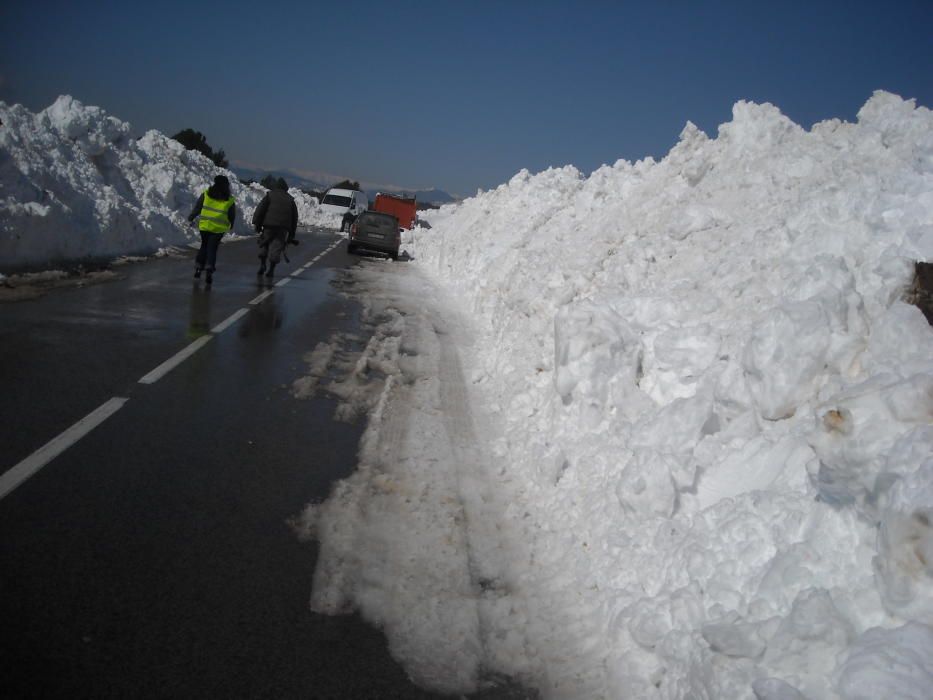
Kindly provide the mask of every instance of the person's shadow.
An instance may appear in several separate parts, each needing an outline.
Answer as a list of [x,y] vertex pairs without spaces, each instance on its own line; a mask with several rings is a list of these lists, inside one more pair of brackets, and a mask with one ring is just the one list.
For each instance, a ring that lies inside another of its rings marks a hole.
[[210,288],[203,288],[196,286],[192,291],[189,309],[189,322],[186,334],[188,338],[193,340],[210,333],[210,309],[211,299]]

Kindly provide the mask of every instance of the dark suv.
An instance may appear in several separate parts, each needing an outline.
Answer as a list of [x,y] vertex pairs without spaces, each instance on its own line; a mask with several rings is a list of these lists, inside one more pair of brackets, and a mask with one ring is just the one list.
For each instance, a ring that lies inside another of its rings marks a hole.
[[389,214],[367,210],[358,216],[351,226],[347,246],[347,252],[352,253],[359,249],[371,250],[385,254],[394,260],[398,259],[400,240],[400,230],[398,220],[395,216]]

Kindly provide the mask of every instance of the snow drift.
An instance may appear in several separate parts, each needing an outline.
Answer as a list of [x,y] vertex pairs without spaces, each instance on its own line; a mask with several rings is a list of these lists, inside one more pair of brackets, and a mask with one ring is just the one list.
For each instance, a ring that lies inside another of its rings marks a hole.
[[[450,586],[449,603],[407,564],[393,568],[388,550],[347,535],[349,524],[364,518],[373,532],[386,506],[368,503],[379,484],[411,469],[417,448],[403,459],[376,461],[369,486],[342,485],[330,501],[310,514],[322,546],[313,599],[368,609],[376,599],[384,609],[371,619],[410,621],[386,626],[391,646],[416,678],[445,678],[444,691],[473,689],[482,669],[519,675],[550,698],[817,698],[930,697],[933,651],[933,332],[919,310],[901,301],[917,260],[933,259],[933,113],[881,91],[864,105],[855,124],[832,120],[804,130],[771,106],[739,102],[714,140],[688,123],[678,143],[662,161],[619,162],[584,177],[572,167],[520,174],[499,188],[424,215],[432,227],[407,233],[406,249],[476,324],[479,337],[463,360],[474,407],[488,413],[494,465],[461,464],[459,478],[472,570],[486,572],[471,584],[483,638],[466,651],[436,626],[464,607],[463,587]],[[436,520],[422,510],[449,508],[425,498],[406,500],[385,516],[385,531],[409,531]],[[431,600],[433,615],[406,617],[405,600]],[[427,569],[450,553],[418,552]],[[382,580],[392,570],[406,571],[403,581]],[[398,357],[403,377],[414,350]]]
[[[35,115],[21,105],[0,104],[0,259],[5,271],[26,266],[40,266],[53,262],[149,253],[169,245],[185,245],[200,238],[187,224],[187,216],[200,194],[220,172],[228,176],[239,209],[234,234],[250,234],[249,218],[266,190],[259,185],[243,186],[232,172],[217,168],[209,159],[154,130],[135,140],[130,125],[111,116],[98,107],[85,106],[70,96],[61,96],[51,106]],[[316,200],[294,189],[289,192],[297,199],[302,224],[337,227],[338,221],[318,209]]]
[[[917,260],[933,259],[933,114],[912,102],[879,91],[865,104],[854,124],[831,120],[805,131],[772,106],[739,102],[715,139],[687,124],[676,147],[661,161],[617,162],[585,177],[572,167],[520,174],[499,188],[424,215],[433,227],[405,234],[413,264],[380,277],[376,264],[357,275],[380,326],[351,375],[382,387],[361,450],[361,469],[307,516],[322,545],[312,602],[327,613],[355,607],[385,628],[393,652],[419,681],[451,692],[473,690],[486,672],[517,675],[550,698],[929,698],[933,680],[933,335],[920,310],[901,301]],[[217,170],[208,160],[153,130],[136,140],[125,123],[65,96],[39,114],[0,103],[0,260],[9,267],[147,251],[192,240],[184,217]],[[229,176],[241,210],[240,234],[263,193]],[[315,203],[301,198],[303,223],[321,223]],[[377,391],[349,380],[341,386],[350,397]],[[314,374],[332,350],[313,355]],[[424,277],[445,289],[434,295]]]

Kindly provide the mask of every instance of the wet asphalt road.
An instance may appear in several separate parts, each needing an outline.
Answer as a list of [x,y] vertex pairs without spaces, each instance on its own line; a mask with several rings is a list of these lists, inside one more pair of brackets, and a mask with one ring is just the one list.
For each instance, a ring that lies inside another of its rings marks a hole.
[[[358,308],[330,284],[340,269],[357,263],[341,244],[157,382],[146,386],[137,380],[257,296],[255,245],[250,241],[222,245],[213,288],[192,282],[192,259],[163,258],[116,268],[120,279],[86,288],[53,291],[40,299],[0,305],[0,414],[2,421],[2,473],[112,397],[128,397],[125,406],[0,501],[0,696],[10,698],[438,698],[413,686],[388,654],[382,634],[353,617],[323,617],[308,611],[316,547],[299,541],[285,522],[311,501],[325,499],[333,481],[351,473],[362,426],[334,422],[331,398],[293,399],[287,387],[306,370],[301,357],[334,332],[359,332]],[[335,242],[334,233],[300,232],[301,247],[289,249],[293,264],[279,267],[285,276]]]

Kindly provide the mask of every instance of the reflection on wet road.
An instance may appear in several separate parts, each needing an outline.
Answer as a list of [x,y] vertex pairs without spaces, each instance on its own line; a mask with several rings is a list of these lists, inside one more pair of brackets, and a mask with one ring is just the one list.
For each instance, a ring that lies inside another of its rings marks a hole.
[[[358,332],[359,310],[332,286],[333,271],[355,263],[330,232],[305,233],[283,276],[315,261],[256,304],[257,294],[270,288],[255,281],[256,247],[250,241],[223,245],[212,289],[193,282],[191,258],[153,260],[120,268],[114,281],[88,288],[59,290],[41,298],[0,307],[0,402],[6,419],[2,470],[21,462],[95,410],[107,408],[101,422],[0,500],[0,657],[4,667],[0,687],[3,697],[270,697],[434,697],[414,687],[388,655],[382,635],[353,618],[326,618],[309,613],[308,602],[315,557],[314,545],[299,542],[287,523],[310,501],[325,498],[333,481],[353,471],[361,424],[333,423],[334,403],[326,397],[297,401],[287,389],[303,370],[302,356],[334,333]],[[194,350],[149,384],[139,380],[194,345]]]

